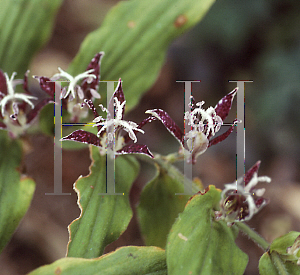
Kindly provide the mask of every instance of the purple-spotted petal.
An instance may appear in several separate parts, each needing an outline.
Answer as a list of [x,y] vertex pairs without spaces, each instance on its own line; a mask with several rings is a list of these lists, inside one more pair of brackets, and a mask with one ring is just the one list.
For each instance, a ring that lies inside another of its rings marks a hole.
[[[158,119],[152,116],[151,116],[145,119],[141,122],[139,123],[137,128],[140,129],[146,124],[155,120],[156,120]],[[132,139],[129,137],[129,133],[126,133],[124,136],[124,142],[127,143]],[[135,134],[136,133],[139,131],[133,130]]]
[[[121,105],[125,100],[125,97],[123,91],[121,77],[118,82],[118,85],[111,98],[109,102],[108,110],[111,111],[109,110],[115,110],[114,106],[115,100],[114,102],[114,98],[118,98],[117,99]],[[122,119],[121,117],[122,121],[124,117],[125,108],[125,106],[122,111]],[[115,115],[115,111],[114,111],[114,115]]]
[[[82,82],[81,87],[84,92],[86,92],[90,89],[96,90],[97,92],[100,78],[100,66],[101,60],[104,54],[104,52],[98,52],[93,58],[87,67],[86,71],[93,69],[95,70],[91,73],[93,74],[97,77],[96,78],[92,78],[92,80],[90,78],[84,78]],[[89,82],[90,80],[92,81],[90,82]]]
[[[24,90],[26,94],[31,95],[32,95],[30,91],[29,92],[28,83],[28,75],[30,71],[28,70],[27,70],[24,75],[23,84],[22,83],[23,90]],[[25,101],[23,102],[22,103],[18,105],[19,110],[22,110],[24,113],[28,104]],[[17,111],[16,114],[18,113]]]
[[24,75],[23,86],[23,88],[27,94],[31,94],[28,88],[28,77],[29,71],[28,69]]
[[235,119],[232,125],[227,131],[220,135],[216,137],[209,141],[209,143],[208,147],[213,146],[211,145],[215,145],[226,139],[232,132],[234,129],[235,125],[237,122],[237,120]]
[[[99,115],[96,108],[93,103],[92,100],[88,100],[86,99],[85,99],[83,104],[82,102],[82,107],[84,103],[85,104],[86,104],[93,113],[94,114],[94,118],[100,117],[99,116]],[[103,127],[101,126],[97,126],[98,131],[101,131],[99,130]]]
[[257,208],[261,208],[267,204],[268,204],[270,200],[262,197],[260,197],[255,200],[255,204]]
[[7,85],[5,76],[3,72],[2,71],[1,69],[0,72],[0,99],[1,97],[1,93],[5,95],[7,95]]
[[135,144],[131,144],[131,145],[124,146],[124,147],[116,152],[118,154],[144,154],[150,156],[148,157],[154,158],[154,157],[146,145]]
[[157,118],[152,116],[149,117],[145,119],[141,122],[138,124],[138,128],[140,129],[146,124],[151,122],[155,120],[157,120]]
[[38,114],[44,106],[50,103],[54,103],[54,102],[51,98],[47,98],[43,100],[36,105],[35,105],[34,109],[31,109],[26,116],[27,121],[25,122],[28,124],[36,117],[37,117]]
[[4,129],[8,127],[4,124],[4,123],[0,121],[0,129]]
[[257,161],[245,174],[245,186],[247,186],[247,185],[250,181],[252,178],[254,174],[254,173],[258,172],[259,168],[261,162],[259,161]]
[[238,88],[235,88],[235,89],[225,96],[219,101],[215,107],[215,109],[216,115],[220,116],[223,122],[225,120],[228,115],[229,112],[232,106],[232,102],[236,93],[237,93]]
[[[100,117],[99,116],[99,115],[96,108],[93,103],[92,100],[88,100],[86,99],[85,99],[83,104],[82,102],[82,107],[84,103],[85,104],[86,104],[93,113],[94,114],[94,118]],[[97,127],[98,133],[101,130],[102,126],[100,125],[98,125]],[[104,136],[102,135],[106,132],[102,131],[104,132],[101,132],[101,136]]]
[[125,97],[123,92],[122,83],[121,77],[118,82],[118,85],[114,93],[112,98],[116,97],[120,103],[121,104],[125,101]]
[[88,109],[92,110],[93,114],[94,114],[94,118],[98,117],[99,115],[96,108],[93,103],[92,100],[89,100],[85,99],[83,105],[84,103],[90,108]]
[[50,79],[46,77],[41,77],[35,76],[35,77],[39,82],[41,89],[47,93],[47,94],[51,96],[52,99],[54,99],[55,89],[55,82]]
[[67,136],[62,138],[61,140],[70,140],[80,142],[82,143],[94,145],[99,147],[100,146],[100,139],[94,134],[93,133],[82,130],[76,130]]
[[168,113],[160,109],[152,109],[154,110],[150,110],[146,111],[146,113],[152,115],[152,120],[150,121],[157,119],[161,121],[167,129],[179,142],[183,147],[184,145],[184,135],[180,128],[179,128],[173,120],[168,114]]
[[196,106],[196,102],[193,96],[191,96],[190,101],[191,107],[191,111],[193,111],[194,110]]

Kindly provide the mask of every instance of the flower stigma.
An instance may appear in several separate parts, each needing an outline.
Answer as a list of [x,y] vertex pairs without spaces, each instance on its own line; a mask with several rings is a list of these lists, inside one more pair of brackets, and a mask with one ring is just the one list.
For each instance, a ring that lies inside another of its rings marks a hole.
[[7,73],[4,73],[6,81],[7,91],[7,95],[6,93],[5,95],[3,91],[0,91],[0,98],[1,113],[4,118],[5,118],[6,114],[6,107],[9,102],[11,102],[11,110],[9,113],[8,111],[9,115],[12,119],[16,119],[17,116],[19,112],[19,109],[17,105],[19,100],[24,101],[31,106],[32,110],[34,108],[34,104],[30,101],[38,99],[36,97],[20,93],[15,93],[15,89],[16,85],[24,83],[23,82],[23,80],[19,79],[14,80],[16,73],[17,72],[13,72],[11,78],[8,77]]
[[84,98],[84,94],[81,87],[77,84],[78,81],[85,78],[88,78],[87,82],[91,84],[92,80],[97,78],[96,75],[92,74],[93,71],[94,73],[94,69],[91,69],[84,72],[74,77],[63,70],[59,67],[58,66],[59,73],[53,76],[53,79],[57,79],[55,78],[60,77],[66,78],[69,82],[68,89],[64,88],[61,95],[61,99],[65,99],[66,98],[71,94],[71,100],[75,98],[76,98],[76,91],[79,98],[82,99]]

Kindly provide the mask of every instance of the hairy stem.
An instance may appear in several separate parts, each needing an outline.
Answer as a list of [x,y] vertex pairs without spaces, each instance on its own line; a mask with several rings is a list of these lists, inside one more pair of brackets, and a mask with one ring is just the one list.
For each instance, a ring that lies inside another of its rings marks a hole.
[[236,222],[238,223],[235,223],[240,230],[250,238],[259,246],[265,251],[267,251],[270,246],[270,245],[265,239],[252,229],[246,224],[241,222]]
[[284,265],[282,260],[279,255],[279,254],[274,251],[275,252],[270,253],[271,259],[273,263],[277,269],[279,274],[282,275],[287,275],[289,274]]

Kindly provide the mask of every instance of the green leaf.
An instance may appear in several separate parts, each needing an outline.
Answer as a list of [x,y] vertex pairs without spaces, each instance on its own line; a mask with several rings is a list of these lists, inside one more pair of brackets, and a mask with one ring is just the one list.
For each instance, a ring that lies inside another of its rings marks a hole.
[[184,187],[182,183],[168,175],[167,171],[163,170],[157,166],[157,174],[144,188],[141,194],[139,206],[137,208],[141,230],[143,236],[147,245],[158,246],[162,248],[165,248],[167,236],[179,213],[183,211],[186,203],[190,196],[184,195],[175,195],[175,193],[184,193]]
[[6,131],[0,131],[0,208],[0,253],[8,241],[29,207],[35,189],[35,185],[34,181],[26,177],[20,178],[20,174],[17,169],[20,166],[22,154],[22,150],[19,142],[8,139]]
[[116,158],[115,165],[115,183],[116,193],[124,193],[124,195],[98,195],[101,193],[106,193],[106,156],[101,156],[97,147],[90,146],[92,162],[89,175],[85,177],[80,177],[74,185],[79,199],[78,203],[81,210],[80,217],[74,220],[69,226],[69,230],[70,238],[68,246],[68,256],[72,257],[95,258],[101,256],[104,250],[105,246],[114,241],[125,231],[132,216],[132,212],[129,201],[129,191],[133,182],[137,175],[139,170],[139,164],[133,156],[120,156]]
[[[270,251],[272,252],[275,251],[283,255],[288,256],[287,249],[288,247],[292,246],[296,239],[300,234],[300,232],[293,231],[289,232],[289,233],[275,239],[272,243],[270,247]],[[299,252],[299,257],[300,255],[300,250]]]
[[224,221],[214,221],[214,210],[218,208],[218,204],[220,200],[220,193],[222,192],[211,185],[206,192],[194,195],[187,205],[185,209],[179,216],[172,228],[168,237],[166,251],[168,271],[168,275],[181,274],[243,274],[248,261],[248,256],[239,249],[235,243],[235,234],[232,228],[228,227]]
[[[297,263],[300,256],[300,251],[294,255],[288,253],[287,248],[292,247],[295,242],[298,242],[298,248],[299,246],[299,238],[300,232],[292,231],[285,235],[275,239],[270,246],[270,250],[263,254],[259,262],[259,270],[261,275],[270,274],[276,274],[280,275],[285,274],[300,274],[300,267]],[[274,273],[269,273],[271,269]]]
[[113,252],[96,259],[66,258],[61,259],[51,264],[39,268],[27,275],[51,275],[55,274],[68,275],[112,275],[140,275],[144,274],[166,275],[167,271],[165,256],[165,251],[156,247],[141,247],[129,246],[120,248]]
[[24,74],[28,68],[29,63],[35,52],[43,46],[47,41],[51,33],[55,16],[63,0],[17,0],[13,1],[9,0],[1,0],[0,21],[1,30],[0,31],[0,59],[1,69],[10,75],[14,70],[20,75]]
[[269,251],[264,253],[259,262],[259,269],[260,275],[270,275],[268,274],[277,275],[299,275],[300,273],[300,267],[295,264],[294,262],[290,261],[285,261],[283,257],[275,251],[271,253]]
[[177,37],[181,35],[200,21],[215,0],[152,0],[150,4],[148,0],[134,0],[130,1],[123,1],[117,4],[109,13],[106,17],[100,28],[88,35],[82,44],[79,52],[69,67],[69,74],[76,75],[84,71],[94,54],[100,51],[104,51],[105,55],[101,64],[101,80],[117,80],[121,77],[123,81],[123,86],[126,98],[126,106],[129,110],[136,105],[142,93],[151,87],[156,79],[164,61],[167,49],[171,42]]
[[260,258],[259,265],[259,271],[260,275],[268,275],[272,274],[273,275],[277,275],[279,274],[278,271],[274,265],[273,265],[269,252],[267,252],[263,254],[264,255]]

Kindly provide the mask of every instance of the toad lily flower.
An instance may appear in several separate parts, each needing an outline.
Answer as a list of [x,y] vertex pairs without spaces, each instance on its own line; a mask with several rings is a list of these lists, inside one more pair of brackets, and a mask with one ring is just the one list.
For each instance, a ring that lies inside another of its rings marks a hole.
[[[30,100],[37,99],[36,97],[20,93],[15,93],[15,89],[16,85],[21,84],[23,84],[23,80],[19,79],[14,80],[14,78],[16,74],[14,71],[10,79],[9,78],[7,74],[7,73],[0,72],[1,76],[1,88],[0,95],[1,99],[0,103],[1,109],[1,114],[3,118],[7,115],[10,115],[11,118],[15,118],[17,115],[19,110],[18,107],[18,101],[23,101],[30,105],[32,109],[33,107],[34,109],[34,104]],[[4,82],[3,76],[4,74],[5,80]]]
[[[27,87],[28,83],[28,79],[27,75],[29,71],[27,71],[25,75],[23,80],[19,79],[14,79],[16,72],[13,73],[9,80],[7,73],[3,73],[0,69],[0,101],[1,111],[0,118],[2,118],[2,122],[0,122],[0,128],[8,130],[10,135],[13,137],[16,137],[24,133],[24,132],[28,127],[30,123],[37,115],[41,108],[52,100],[54,98],[46,99],[42,100],[35,106],[31,100],[37,100],[37,98],[31,95]],[[23,88],[26,93],[15,93],[15,87],[19,84],[23,84]],[[32,111],[27,111],[28,104]]]
[[[96,123],[93,126],[97,127],[98,131],[97,135],[83,130],[77,130],[67,136],[62,138],[62,140],[71,140],[93,145],[99,147],[100,155],[106,155],[108,148],[112,148],[116,155],[137,153],[147,155],[153,158],[153,156],[146,145],[135,144],[137,141],[136,132],[144,133],[140,126],[134,122],[124,120],[125,103],[126,103],[120,80],[116,89],[110,101],[108,109],[104,108],[102,104],[98,105],[101,107],[102,111],[107,113],[107,117],[106,119],[99,115],[91,100],[85,100],[84,102],[92,111],[95,118],[92,122]],[[135,143],[127,146],[127,144],[131,140]],[[124,131],[126,135],[123,135]]]
[[[211,139],[220,129],[231,108],[233,100],[238,88],[235,88],[234,90],[221,99],[215,107],[210,107],[206,110],[202,108],[204,101],[196,103],[193,97],[191,97],[191,112],[186,112],[184,117],[186,125],[186,129],[191,129],[184,134],[181,130],[167,113],[160,109],[147,110],[146,113],[151,114],[150,121],[156,120],[160,120],[171,134],[179,141],[182,151],[189,154],[188,161],[189,162],[195,163],[197,157],[205,152],[207,148],[220,142],[227,138],[233,130],[237,120],[235,120],[227,131],[218,137]],[[185,150],[185,146],[184,141],[186,141],[187,150]]]
[[225,184],[225,189],[222,191],[220,205],[221,211],[216,211],[216,219],[224,219],[229,225],[235,222],[244,221],[250,220],[253,216],[256,213],[264,206],[268,203],[268,200],[262,197],[265,191],[265,188],[257,189],[254,187],[260,182],[269,182],[272,180],[266,176],[257,176],[260,164],[259,160],[254,166],[247,171],[244,178],[243,177],[239,178],[236,182],[229,184]]
[[[100,95],[97,91],[99,83],[100,75],[100,66],[101,60],[104,54],[103,52],[98,52],[93,58],[87,67],[86,71],[74,77],[60,68],[58,68],[59,72],[50,78],[44,77],[34,77],[39,81],[40,85],[43,90],[50,90],[54,93],[54,81],[61,79],[63,79],[69,82],[67,86],[62,89],[61,95],[61,99],[63,99],[63,107],[66,108],[71,115],[71,121],[77,123],[82,118],[86,118],[88,114],[88,108],[82,108],[82,104],[84,101],[84,99],[89,99],[93,100],[100,97]],[[79,84],[80,80],[82,82]]]

